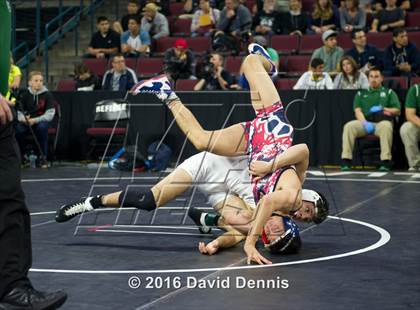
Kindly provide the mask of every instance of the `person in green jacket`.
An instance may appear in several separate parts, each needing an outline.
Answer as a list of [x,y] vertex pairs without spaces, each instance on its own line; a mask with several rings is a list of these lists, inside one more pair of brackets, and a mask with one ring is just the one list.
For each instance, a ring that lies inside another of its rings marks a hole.
[[420,154],[418,144],[420,140],[420,84],[416,84],[411,87],[408,92],[405,103],[405,111],[406,121],[400,129],[400,133],[405,149],[405,153],[408,161],[409,167],[409,171],[413,171],[420,170]]
[[400,115],[400,102],[395,92],[382,86],[383,76],[379,68],[374,67],[370,69],[368,74],[369,86],[368,90],[361,90],[357,92],[353,103],[356,120],[351,121],[346,123],[343,130],[342,141],[342,153],[341,157],[343,161],[341,168],[344,171],[351,170],[351,163],[355,140],[356,138],[368,135],[374,135],[379,137],[380,141],[381,155],[380,153],[381,164],[379,168],[380,171],[389,171],[391,168],[391,162],[392,156],[391,152],[393,136],[393,117]]

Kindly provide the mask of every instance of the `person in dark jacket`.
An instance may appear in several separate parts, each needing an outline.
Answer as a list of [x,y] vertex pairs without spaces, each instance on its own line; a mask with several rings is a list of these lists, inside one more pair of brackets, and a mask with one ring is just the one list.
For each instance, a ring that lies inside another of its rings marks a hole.
[[264,5],[262,10],[257,12],[257,13],[253,19],[252,27],[254,34],[265,35],[281,34],[280,21],[280,13],[275,10],[275,0],[265,0]]
[[22,155],[25,149],[25,137],[30,131],[29,126],[31,126],[36,136],[41,148],[43,154],[39,154],[41,158],[41,166],[46,166],[45,158],[48,153],[48,130],[50,123],[53,119],[55,114],[55,101],[53,96],[43,84],[43,77],[41,72],[33,71],[29,75],[29,87],[21,92],[18,97],[17,107],[18,113],[18,122],[15,127],[16,135]]
[[74,77],[76,84],[76,90],[79,91],[90,91],[100,89],[100,81],[96,75],[92,73],[90,69],[84,64],[80,63],[75,65],[74,70]]
[[289,12],[281,14],[280,20],[282,25],[281,26],[283,34],[292,35],[297,35],[301,36],[306,33],[309,23],[308,24],[309,17],[306,12],[302,12],[302,0],[289,0],[289,8],[290,8]]
[[176,39],[174,46],[166,51],[164,57],[165,71],[170,75],[173,80],[182,79],[191,79],[195,78],[193,74],[194,55],[188,48],[187,43],[185,39]]
[[131,89],[137,82],[137,77],[135,73],[132,69],[126,67],[125,62],[124,56],[122,54],[118,54],[112,57],[112,69],[108,70],[104,75],[102,82],[102,89],[104,90],[123,91],[127,91]]
[[351,33],[351,37],[354,45],[351,49],[346,52],[346,54],[352,57],[356,62],[358,66],[363,73],[367,73],[372,67],[382,68],[382,60],[380,54],[378,50],[375,46],[367,44],[367,40],[366,33],[362,30],[355,30]]
[[402,28],[398,28],[393,31],[393,44],[387,47],[385,51],[384,58],[384,75],[389,76],[405,76],[410,77],[416,74],[419,68],[420,60],[419,52],[416,46],[412,43],[408,41],[408,36],[406,31]]

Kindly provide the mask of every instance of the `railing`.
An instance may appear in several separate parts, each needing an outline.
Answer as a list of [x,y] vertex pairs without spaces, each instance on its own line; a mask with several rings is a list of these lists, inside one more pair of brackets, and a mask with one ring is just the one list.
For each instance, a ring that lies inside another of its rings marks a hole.
[[[85,7],[84,4],[85,0],[80,0],[80,6],[65,7],[63,4],[63,0],[58,0],[58,15],[46,24],[43,31],[45,35],[44,42],[41,42],[41,7],[42,9],[41,0],[36,0],[35,7],[36,14],[35,21],[36,43],[35,47],[30,51],[27,42],[23,42],[13,47],[13,56],[20,50],[25,49],[25,56],[15,62],[21,67],[28,65],[30,61],[38,55],[43,52],[44,64],[44,71],[46,79],[48,80],[49,68],[49,57],[48,52],[49,48],[67,33],[75,28],[75,41],[74,39],[75,54],[77,57],[78,53],[79,22],[82,16],[90,16],[90,23],[91,31],[93,34],[95,22],[94,19],[96,10],[103,4],[104,0],[89,0],[89,5]],[[65,17],[72,13],[73,15],[69,20],[65,21]],[[58,26],[58,28],[52,32],[51,31],[52,26]],[[17,44],[15,40],[13,44]],[[26,1],[20,1],[23,3]]]

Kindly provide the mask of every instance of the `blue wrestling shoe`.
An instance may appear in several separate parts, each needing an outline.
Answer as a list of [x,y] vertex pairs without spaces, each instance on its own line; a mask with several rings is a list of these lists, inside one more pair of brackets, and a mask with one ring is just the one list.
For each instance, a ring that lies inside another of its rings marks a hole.
[[134,96],[140,93],[152,93],[156,95],[159,99],[167,104],[174,100],[178,99],[178,97],[172,89],[171,84],[166,75],[162,75],[155,77],[145,81],[141,81],[132,87],[131,92]]
[[266,49],[262,46],[258,44],[254,43],[252,43],[248,46],[248,50],[249,54],[255,54],[260,55],[266,58],[271,64],[271,69],[268,73],[272,78],[276,76],[278,73],[277,69],[272,60],[269,54]]

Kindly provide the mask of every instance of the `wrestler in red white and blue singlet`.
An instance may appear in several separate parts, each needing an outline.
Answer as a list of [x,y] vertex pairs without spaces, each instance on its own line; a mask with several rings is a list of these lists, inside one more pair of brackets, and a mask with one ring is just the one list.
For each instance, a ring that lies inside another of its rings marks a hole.
[[[268,108],[263,108],[256,111],[256,119],[243,123],[245,130],[245,137],[247,141],[247,152],[249,155],[249,164],[253,161],[270,161],[282,153],[292,145],[293,137],[293,128],[285,116],[285,111],[281,102],[278,102]],[[255,203],[256,203],[265,195],[274,191],[278,180],[280,176],[285,169],[279,169],[274,172],[269,174],[258,180],[252,175],[251,180]]]

